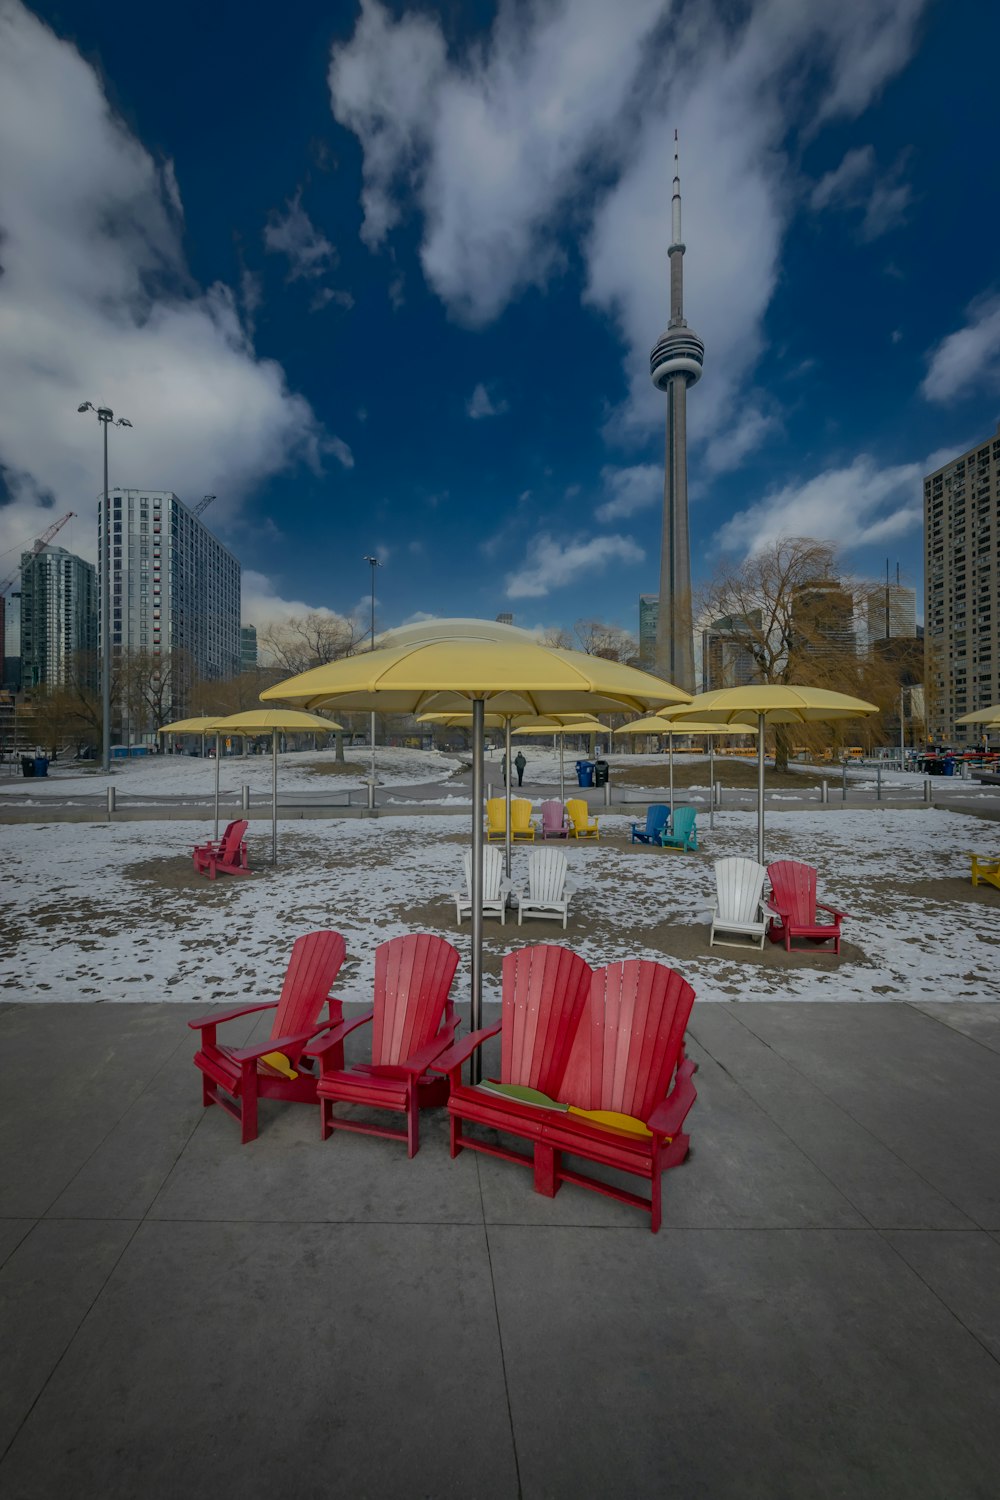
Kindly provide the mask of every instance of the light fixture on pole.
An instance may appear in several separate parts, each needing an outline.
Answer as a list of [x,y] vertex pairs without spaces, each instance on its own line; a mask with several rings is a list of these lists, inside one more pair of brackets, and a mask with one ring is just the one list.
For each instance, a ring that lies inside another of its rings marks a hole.
[[[376,569],[381,565],[378,558],[373,555],[367,555],[363,558],[371,567],[371,581],[370,650],[374,650],[375,624],[375,585]],[[376,780],[375,759],[375,714],[373,710],[370,717],[370,745],[371,757],[369,806],[374,808],[374,796]]]
[[100,556],[102,582],[101,605],[102,624],[101,639],[102,736],[102,768],[105,773],[110,773],[110,741],[111,725],[110,702],[111,677],[110,574],[112,557],[110,504],[108,481],[108,425],[131,428],[133,424],[126,418],[115,418],[112,409],[85,401],[78,406],[78,413],[94,412],[103,429],[103,458],[104,474],[101,551]]

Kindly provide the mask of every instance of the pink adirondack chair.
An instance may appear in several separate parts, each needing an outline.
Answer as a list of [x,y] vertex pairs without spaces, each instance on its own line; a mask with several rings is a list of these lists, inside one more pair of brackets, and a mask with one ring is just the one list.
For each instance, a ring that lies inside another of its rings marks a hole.
[[553,838],[568,839],[569,833],[569,823],[566,816],[564,804],[557,800],[548,800],[541,803],[541,815],[542,821],[541,834],[542,840]]
[[[460,954],[445,939],[429,934],[411,934],[385,942],[376,949],[374,1004],[372,1010],[340,1025],[305,1050],[320,1060],[321,1072],[317,1087],[323,1140],[336,1128],[406,1141],[411,1159],[419,1148],[419,1110],[422,1104],[443,1103],[447,1093],[446,1081],[428,1074],[429,1065],[453,1042],[459,1022],[449,997]],[[333,1106],[337,1102],[366,1105],[406,1114],[407,1130],[399,1131],[334,1115]],[[353,1030],[372,1021],[371,1061],[344,1068],[343,1041]]]
[[[295,941],[278,1002],[267,1002],[189,1021],[187,1025],[201,1033],[200,1047],[193,1060],[202,1073],[203,1105],[217,1104],[241,1123],[242,1144],[257,1137],[259,1097],[306,1103],[316,1102],[316,1077],[301,1065],[304,1045],[319,1032],[342,1020],[342,1003],[329,993],[346,954],[344,937],[334,931],[318,931],[301,936]],[[269,1039],[236,1050],[217,1042],[217,1027],[230,1020],[271,1009],[277,1010]],[[316,1024],[324,1002],[328,1008],[328,1018]]]
[[[767,873],[772,889],[767,905],[780,917],[780,924],[773,917],[769,924],[768,935],[772,942],[782,942],[790,953],[792,938],[803,938],[817,944],[833,940],[833,955],[840,955],[841,920],[849,914],[817,901],[817,871],[804,863],[788,860],[768,865]],[[833,919],[829,922],[818,922],[817,909],[827,912]]]
[[218,841],[209,841],[202,845],[194,846],[193,853],[194,870],[198,873],[208,874],[208,878],[215,880],[217,872],[239,875],[247,875],[251,873],[247,867],[246,847],[244,838],[248,825],[247,820],[237,820],[229,824]]
[[[675,971],[656,963],[634,960],[590,972],[584,961],[564,949],[539,947],[508,955],[504,961],[502,1025],[478,1032],[441,1054],[434,1066],[449,1075],[452,1156],[465,1147],[533,1166],[535,1191],[553,1197],[565,1180],[647,1210],[654,1234],[661,1227],[661,1172],[685,1160],[690,1138],[680,1130],[696,1097],[693,1062],[684,1056],[684,1035],[694,998],[693,988]],[[501,1031],[501,1077],[476,1087],[461,1084],[461,1065],[484,1040]],[[649,1199],[564,1166],[563,1153],[650,1180]],[[462,1134],[462,1122],[467,1120],[532,1143],[532,1156]]]

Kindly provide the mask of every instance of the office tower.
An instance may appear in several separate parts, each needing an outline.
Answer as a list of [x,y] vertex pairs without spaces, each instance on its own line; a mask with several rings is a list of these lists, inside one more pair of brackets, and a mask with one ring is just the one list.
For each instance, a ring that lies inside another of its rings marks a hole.
[[915,590],[898,584],[887,584],[876,589],[869,598],[867,604],[867,624],[869,641],[873,643],[880,640],[900,638],[916,638]]
[[20,635],[21,684],[26,689],[42,686],[52,688],[63,685],[80,665],[96,679],[97,619],[96,570],[93,565],[57,546],[47,545],[37,551],[21,554]]
[[245,672],[255,670],[258,664],[258,653],[257,632],[255,627],[251,625],[245,625],[240,627],[241,670]]
[[657,656],[657,637],[659,610],[659,595],[643,594],[639,596],[639,626],[638,635],[640,668],[655,673]]
[[817,578],[795,585],[792,592],[791,625],[794,652],[799,661],[810,657],[818,661],[857,654],[857,641],[854,619],[854,599],[837,578]]
[[683,314],[683,259],[685,248],[681,236],[681,201],[676,131],[672,207],[672,235],[668,253],[670,265],[670,316],[668,326],[650,354],[650,368],[652,383],[667,396],[665,468],[656,667],[657,673],[688,692],[694,692],[694,667],[686,444],[686,389],[701,377],[705,344],[688,326]]
[[[240,671],[241,578],[239,562],[174,493],[148,490],[111,489],[111,638],[113,655],[145,654],[169,659],[175,652],[194,676],[207,680],[233,677]],[[172,705],[174,717],[185,709],[179,677]]]
[[513,625],[514,615],[508,612],[506,613],[500,613],[495,617],[496,623],[499,623],[507,625]]
[[976,742],[983,732],[977,726],[955,726],[956,717],[1000,702],[1000,425],[995,434],[928,475],[924,481],[925,560],[925,679],[928,736],[936,743],[962,745]]
[[759,680],[759,668],[753,653],[753,643],[755,636],[759,638],[762,628],[761,611],[753,611],[750,615],[721,617],[713,621],[702,633],[702,657],[703,691],[712,691],[724,688],[744,686]]

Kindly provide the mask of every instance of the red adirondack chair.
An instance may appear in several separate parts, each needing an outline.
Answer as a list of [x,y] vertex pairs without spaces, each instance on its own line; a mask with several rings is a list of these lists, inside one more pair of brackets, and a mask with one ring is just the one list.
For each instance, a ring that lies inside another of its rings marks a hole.
[[[816,944],[833,940],[833,954],[839,955],[842,919],[850,915],[816,900],[817,871],[804,863],[787,860],[768,865],[767,873],[772,889],[767,905],[780,917],[780,924],[772,918],[769,924],[768,935],[772,942],[782,942],[790,953],[792,938],[804,938]],[[817,919],[817,909],[828,913],[833,921],[820,923]]]
[[251,873],[247,867],[246,847],[244,838],[248,825],[247,820],[237,820],[229,824],[218,841],[209,841],[192,849],[195,872],[207,874],[209,879],[215,879],[217,872],[239,875],[246,875]]
[[[309,1055],[319,1058],[322,1067],[316,1091],[320,1105],[322,1138],[326,1140],[335,1128],[406,1141],[411,1159],[419,1148],[419,1108],[423,1105],[445,1102],[447,1082],[428,1073],[429,1065],[453,1042],[459,1022],[449,995],[460,954],[445,939],[429,934],[411,934],[382,943],[376,950],[374,1002],[372,1010],[340,1025],[305,1049]],[[337,1102],[375,1106],[407,1115],[407,1129],[399,1131],[334,1115],[333,1105]],[[343,1041],[353,1030],[372,1021],[371,1061],[344,1068]]]
[[[434,1066],[450,1078],[451,1155],[466,1147],[533,1166],[535,1191],[552,1197],[565,1180],[649,1211],[654,1234],[661,1224],[661,1173],[685,1160],[690,1140],[680,1129],[696,1097],[693,1062],[684,1056],[684,1035],[695,992],[677,972],[653,962],[631,960],[591,972],[583,960],[564,949],[540,946],[507,955],[504,961],[501,1025],[475,1033],[440,1056]],[[501,1032],[501,1077],[479,1086],[462,1085],[461,1066],[484,1040]],[[650,1180],[650,1199],[563,1166],[563,1153]],[[532,1143],[532,1156],[462,1134],[462,1121],[474,1122]]]
[[[278,1002],[268,1002],[189,1021],[190,1027],[201,1032],[200,1047],[193,1060],[203,1075],[203,1105],[217,1104],[240,1122],[242,1143],[254,1140],[257,1134],[258,1098],[265,1098],[307,1103],[316,1102],[316,1077],[301,1065],[303,1047],[319,1032],[343,1020],[342,1003],[329,993],[346,954],[344,937],[334,931],[318,931],[301,936],[295,941]],[[270,1009],[277,1009],[269,1039],[237,1050],[217,1042],[217,1026],[239,1017]],[[328,1007],[328,1018],[316,1024],[324,1001]]]

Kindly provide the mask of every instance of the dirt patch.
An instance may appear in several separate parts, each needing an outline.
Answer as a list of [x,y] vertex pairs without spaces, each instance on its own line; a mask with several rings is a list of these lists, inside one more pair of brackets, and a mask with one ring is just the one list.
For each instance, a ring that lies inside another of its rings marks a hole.
[[906,894],[917,899],[949,902],[956,901],[1000,910],[1000,889],[983,884],[973,887],[969,877],[942,877],[937,879],[920,880],[909,883],[904,887]]
[[366,778],[370,771],[370,763],[366,765],[346,760],[342,762],[332,761],[307,761],[300,764],[317,777],[329,777],[350,776],[354,778]]
[[[612,784],[617,787],[662,788],[669,785],[669,760],[665,754],[661,764],[629,766],[618,761],[612,771]],[[730,759],[716,756],[714,778],[729,788],[757,788],[757,767],[755,761]],[[815,789],[815,778],[833,778],[831,771],[812,770],[802,773],[789,771],[779,773],[769,766],[765,770],[765,789],[773,790],[794,787],[804,792]],[[675,760],[674,789],[708,786],[709,762],[679,762]]]

